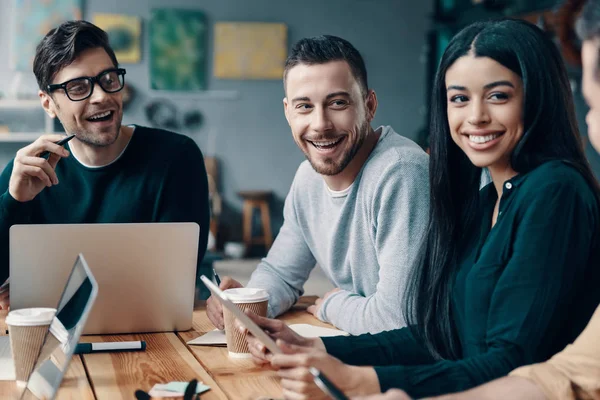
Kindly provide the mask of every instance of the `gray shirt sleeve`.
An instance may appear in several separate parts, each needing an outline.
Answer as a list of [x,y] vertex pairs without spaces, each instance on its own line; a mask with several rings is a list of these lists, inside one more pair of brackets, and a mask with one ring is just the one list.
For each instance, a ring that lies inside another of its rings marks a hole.
[[[379,280],[376,287],[376,292],[367,297],[344,290],[333,293],[323,303],[319,311],[319,318],[353,334],[372,333],[399,328],[406,325],[403,301],[405,287],[411,270],[415,267],[428,220],[429,208],[428,164],[400,161],[389,166],[382,174],[373,197],[371,235],[375,249],[379,266]],[[363,265],[364,269],[376,268],[372,265]]]
[[262,259],[247,285],[249,287],[266,289],[269,294],[268,316],[273,318],[288,310],[293,305],[303,293],[303,287],[316,263],[315,259],[307,244],[302,232],[299,226],[295,210],[296,205],[294,200],[295,180],[285,201],[284,210],[284,223],[271,248],[266,257]]

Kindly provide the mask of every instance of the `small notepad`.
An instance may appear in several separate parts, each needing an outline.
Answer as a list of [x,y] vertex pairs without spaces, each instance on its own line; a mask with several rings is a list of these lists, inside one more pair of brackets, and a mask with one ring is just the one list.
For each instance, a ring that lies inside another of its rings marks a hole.
[[[190,382],[179,382],[175,381],[164,384],[155,384],[148,394],[153,397],[179,397],[183,396],[187,387]],[[210,390],[210,387],[199,383],[196,388],[196,393],[199,394]]]
[[308,324],[294,324],[289,326],[297,333],[302,336],[310,338],[321,337],[346,336],[350,336],[347,332],[337,329],[328,328],[316,326]]
[[217,346],[226,346],[226,338],[225,331],[216,329],[215,330],[208,332],[205,334],[187,342],[187,344],[194,345]]
[[[341,330],[329,328],[320,327],[308,324],[293,324],[288,326],[302,336],[311,338],[318,337],[346,336],[350,335],[346,332]],[[226,338],[224,330],[216,329],[187,342],[187,344],[192,345],[217,346],[226,346]]]

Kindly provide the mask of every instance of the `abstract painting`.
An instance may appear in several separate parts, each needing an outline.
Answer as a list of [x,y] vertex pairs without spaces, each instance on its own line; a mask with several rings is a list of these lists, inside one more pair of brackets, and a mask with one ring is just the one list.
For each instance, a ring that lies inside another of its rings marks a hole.
[[14,70],[31,72],[36,46],[47,33],[53,28],[65,21],[77,19],[82,19],[82,0],[13,0],[13,24],[12,49],[11,65]]
[[151,13],[150,29],[150,72],[151,88],[157,90],[190,91],[204,90],[206,86],[206,19],[204,13],[195,10],[183,9],[153,9]]
[[214,75],[219,78],[244,79],[282,79],[284,64],[287,56],[287,28],[285,24],[275,23],[216,23],[215,29]]
[[104,30],[108,34],[110,44],[115,52],[117,59],[120,63],[139,63],[141,58],[141,20],[139,17],[116,14],[95,14],[92,22],[96,25]]

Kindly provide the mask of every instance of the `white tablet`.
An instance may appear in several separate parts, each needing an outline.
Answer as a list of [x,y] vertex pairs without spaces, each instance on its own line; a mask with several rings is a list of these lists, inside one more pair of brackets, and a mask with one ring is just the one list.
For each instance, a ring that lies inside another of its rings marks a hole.
[[220,303],[225,307],[231,311],[231,312],[248,330],[253,335],[267,347],[271,353],[276,354],[282,353],[273,339],[268,335],[253,321],[234,303],[230,301],[226,294],[221,290],[209,279],[205,275],[201,275],[201,279],[206,286]]

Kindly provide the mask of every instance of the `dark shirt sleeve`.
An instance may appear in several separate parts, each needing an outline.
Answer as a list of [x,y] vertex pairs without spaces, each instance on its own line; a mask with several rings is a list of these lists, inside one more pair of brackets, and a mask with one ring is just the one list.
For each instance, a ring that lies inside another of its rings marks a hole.
[[348,348],[352,347],[352,355],[348,354],[345,362],[365,364],[359,357],[366,357],[368,364],[374,365],[383,392],[391,388],[401,388],[414,397],[420,397],[464,390],[507,374],[516,367],[539,360],[541,339],[563,329],[562,324],[569,319],[569,310],[578,288],[582,287],[598,217],[597,206],[589,189],[582,191],[581,186],[572,185],[567,182],[553,182],[536,189],[523,204],[519,225],[512,235],[513,251],[497,283],[492,297],[487,321],[479,321],[487,325],[486,348],[479,355],[455,361],[442,360],[426,365],[407,364],[406,353],[415,351],[408,346],[404,335],[391,336],[388,340],[378,340],[385,348],[380,349],[370,348],[363,349],[365,340],[361,337],[339,339],[333,338],[325,341],[327,348],[333,348],[331,342],[344,339]]
[[157,222],[197,222],[200,228],[198,254],[198,267],[200,266],[206,251],[209,228],[209,218],[208,183],[203,156],[198,146],[193,140],[189,139],[185,143],[180,153],[173,155],[174,159],[170,169],[168,178],[162,193]]
[[429,353],[414,337],[409,328],[404,328],[383,332],[376,334],[365,334],[357,336],[341,337],[321,337],[328,353],[346,363],[357,365],[392,365],[396,364],[409,365],[432,364],[435,360]]
[[9,274],[9,231],[11,226],[17,224],[22,224],[30,222],[31,214],[31,202],[19,202],[12,197],[8,191],[8,187],[13,167],[13,161],[10,161],[0,176],[0,211],[0,284],[5,281]]

